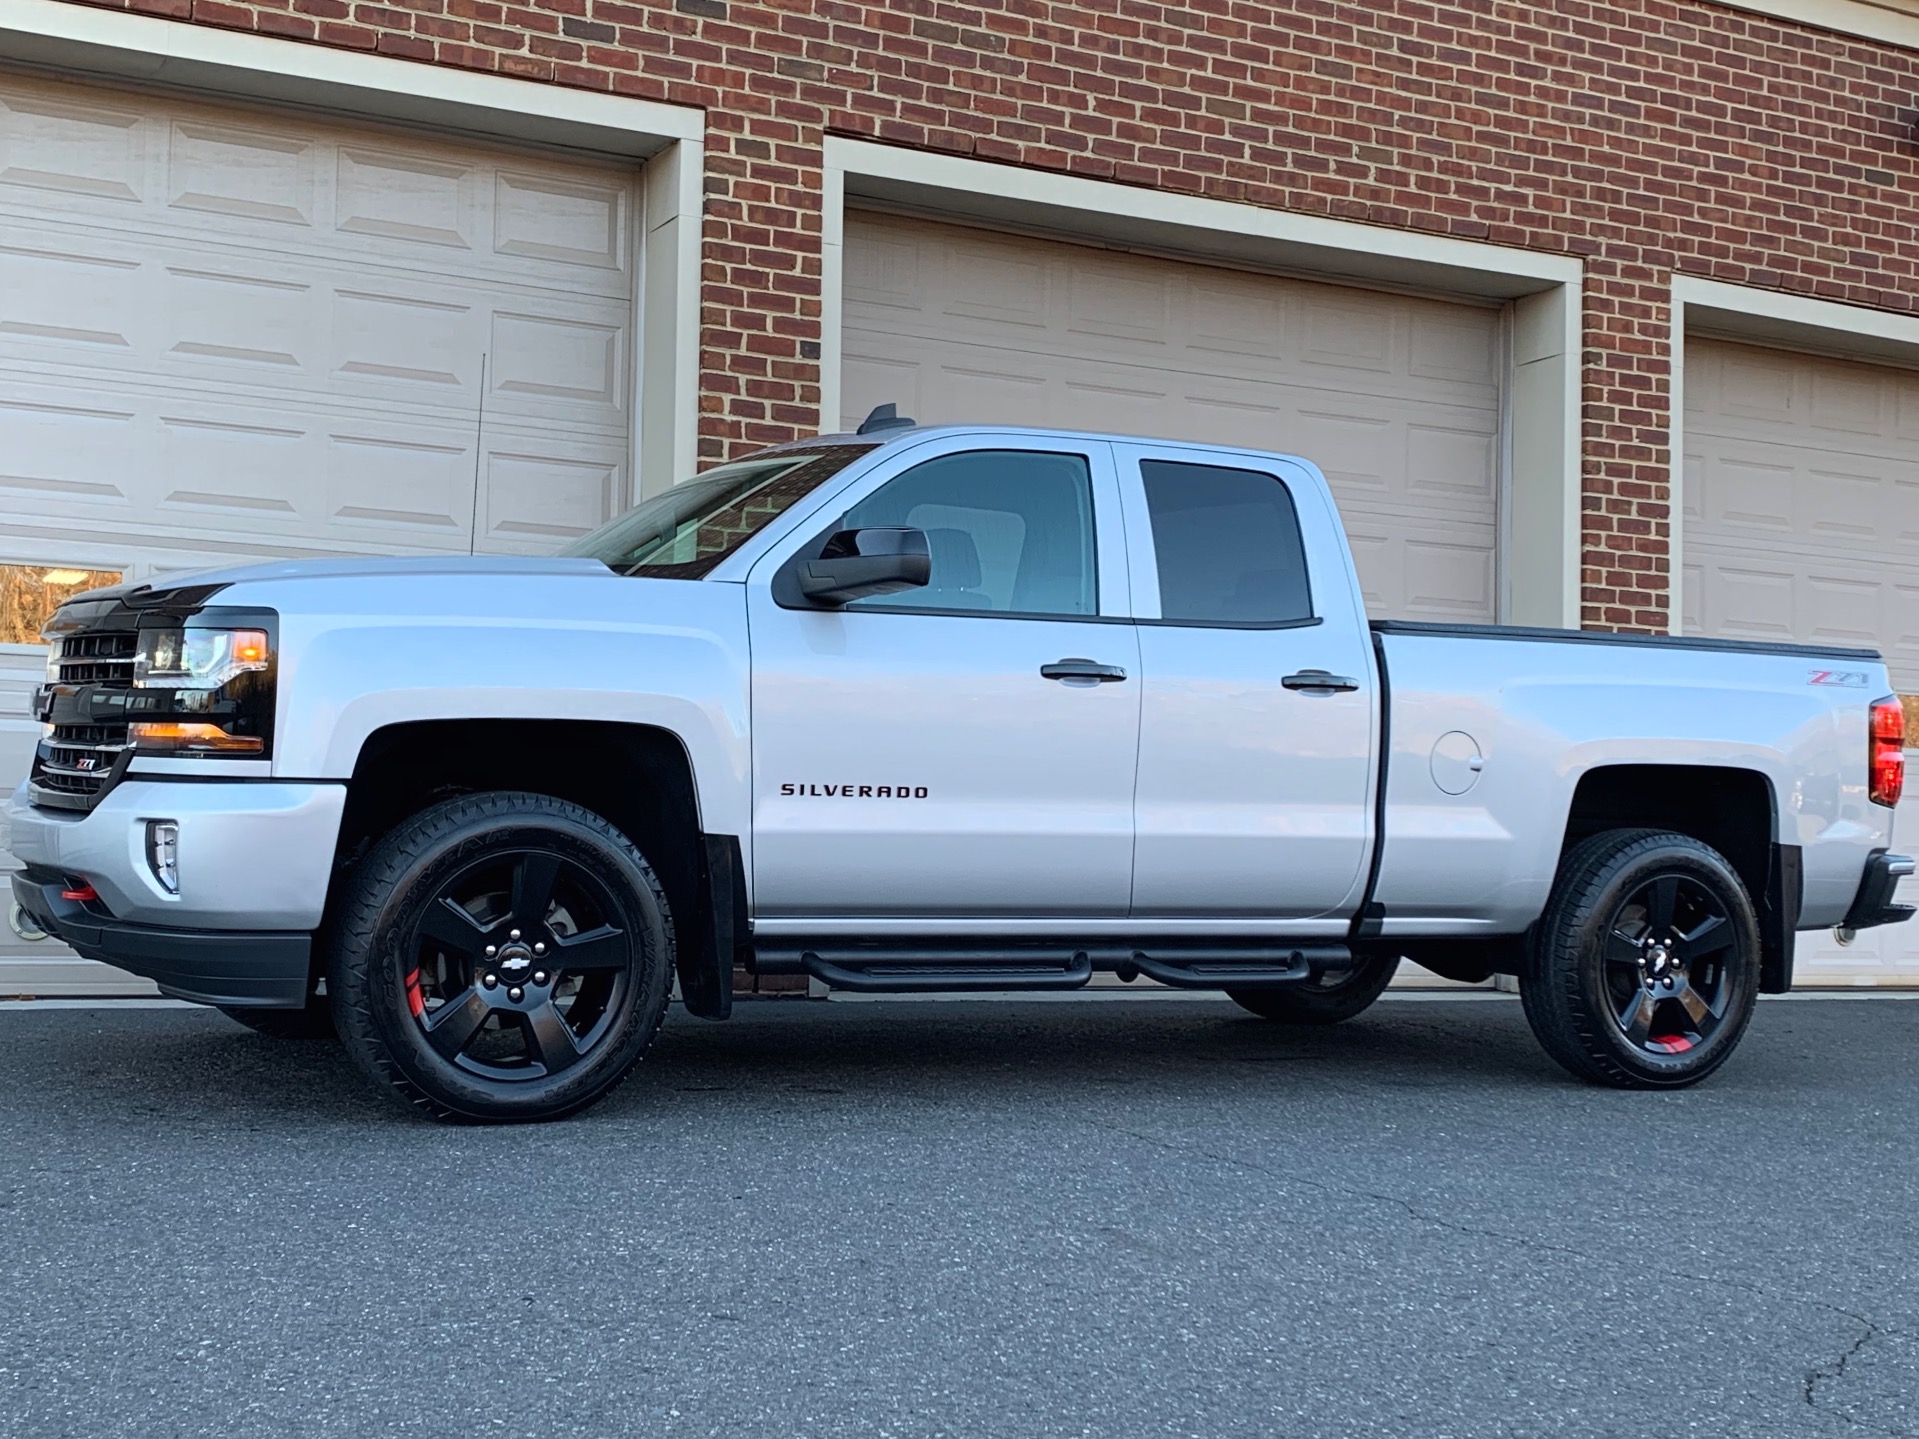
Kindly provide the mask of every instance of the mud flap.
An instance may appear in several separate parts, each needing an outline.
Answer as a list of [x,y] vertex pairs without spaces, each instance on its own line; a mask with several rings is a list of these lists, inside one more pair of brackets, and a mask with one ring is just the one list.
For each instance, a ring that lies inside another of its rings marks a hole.
[[737,836],[705,834],[700,886],[702,913],[696,929],[697,940],[681,945],[676,966],[683,1006],[690,1015],[719,1021],[731,1016],[736,952],[746,939],[746,899],[741,848]]

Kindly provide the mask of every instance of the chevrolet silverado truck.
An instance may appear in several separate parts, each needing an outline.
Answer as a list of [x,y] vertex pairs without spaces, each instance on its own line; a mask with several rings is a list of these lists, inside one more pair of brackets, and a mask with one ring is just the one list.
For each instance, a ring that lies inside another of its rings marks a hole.
[[1362,1012],[1406,958],[1461,982],[1514,974],[1537,1039],[1573,1075],[1615,1087],[1682,1087],[1722,1065],[1749,1024],[1757,994],[1790,988],[1796,931],[1906,920],[1891,893],[1914,862],[1889,850],[1904,761],[1902,711],[1872,651],[1369,619],[1327,481],[1303,458],[1214,446],[1010,427],[918,427],[881,409],[857,432],[775,447],[678,485],[548,558],[367,559],[263,564],[87,593],[53,618],[43,740],[9,811],[20,921],[270,1034],[336,1032],[374,1080],[443,1120],[544,1119],[579,1111],[623,1079],[650,1044],[674,989],[692,1015],[726,1018],[740,970],[865,991],[1067,990],[1103,974],[1221,992],[1266,1021],[1322,1025]]

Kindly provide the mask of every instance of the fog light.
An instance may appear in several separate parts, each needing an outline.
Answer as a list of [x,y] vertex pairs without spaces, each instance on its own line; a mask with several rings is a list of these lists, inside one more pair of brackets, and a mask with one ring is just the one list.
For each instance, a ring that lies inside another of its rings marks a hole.
[[177,860],[178,836],[178,823],[170,820],[150,820],[147,824],[147,856],[150,867],[157,881],[167,893],[177,895],[179,891]]

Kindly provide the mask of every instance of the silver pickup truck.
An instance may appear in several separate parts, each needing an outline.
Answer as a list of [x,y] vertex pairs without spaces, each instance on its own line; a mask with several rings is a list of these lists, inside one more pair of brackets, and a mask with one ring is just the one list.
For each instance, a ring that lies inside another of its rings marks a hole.
[[272,1034],[336,1030],[373,1078],[442,1119],[548,1119],[586,1107],[631,1070],[657,1031],[673,985],[691,1014],[725,1018],[740,970],[868,991],[1074,989],[1098,973],[1224,993],[1272,1022],[1321,1024],[1358,1014],[1406,958],[1462,982],[1515,974],[1536,1036],[1576,1076],[1616,1086],[1680,1087],[1726,1061],[1762,993],[1791,986],[1795,931],[1907,919],[1890,895],[1913,861],[1888,852],[1903,772],[1903,715],[1873,652],[1369,620],[1325,478],[1299,457],[999,426],[922,428],[878,412],[858,433],[790,444],[708,471],[547,558],[270,563],[78,596],[53,619],[43,742],[10,811],[19,921]]

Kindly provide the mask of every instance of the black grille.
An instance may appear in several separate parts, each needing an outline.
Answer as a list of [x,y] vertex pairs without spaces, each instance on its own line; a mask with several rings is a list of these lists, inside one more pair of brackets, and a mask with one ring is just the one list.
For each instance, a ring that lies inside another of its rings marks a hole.
[[[128,745],[127,723],[56,723],[37,749],[31,779],[34,798],[39,803],[66,808],[89,808],[108,786]],[[90,685],[100,690],[131,689],[133,681],[133,663],[138,641],[136,632],[88,632],[61,638],[53,664],[53,683],[58,686]]]

